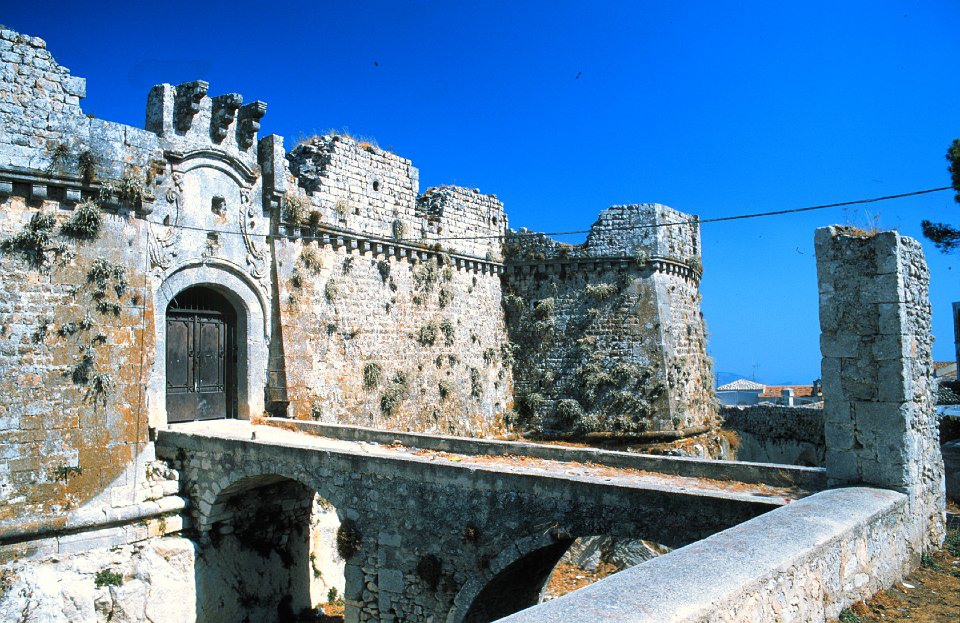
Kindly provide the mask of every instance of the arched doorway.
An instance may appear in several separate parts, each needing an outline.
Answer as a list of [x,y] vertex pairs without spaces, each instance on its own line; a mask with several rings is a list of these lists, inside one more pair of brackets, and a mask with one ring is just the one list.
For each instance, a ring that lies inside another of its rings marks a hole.
[[166,310],[166,401],[167,421],[171,423],[201,420],[232,418],[237,417],[237,313],[229,301],[214,289],[196,286],[183,290],[170,301]]

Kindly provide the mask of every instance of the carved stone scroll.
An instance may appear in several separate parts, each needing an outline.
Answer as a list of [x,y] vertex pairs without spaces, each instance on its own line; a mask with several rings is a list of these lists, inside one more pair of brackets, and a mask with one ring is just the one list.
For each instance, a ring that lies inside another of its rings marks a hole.
[[205,97],[209,87],[208,83],[201,80],[185,83],[177,85],[174,109],[174,124],[177,130],[185,132],[191,127],[194,117],[200,110],[200,102]]
[[250,275],[259,280],[263,279],[267,273],[266,251],[255,241],[255,237],[252,233],[256,226],[256,207],[251,203],[249,191],[241,188],[240,195],[241,201],[239,217],[242,236],[247,253],[246,261]]
[[156,268],[167,269],[172,263],[172,258],[175,254],[174,248],[179,245],[182,234],[180,227],[182,213],[183,173],[175,172],[171,176],[174,184],[167,192],[165,197],[168,203],[174,206],[173,220],[168,216],[163,225],[167,226],[167,231],[162,237],[158,236],[154,230],[155,224],[150,222],[149,227],[148,245],[151,265]]
[[223,141],[227,136],[229,132],[229,127],[234,121],[237,115],[237,111],[240,107],[242,103],[242,95],[234,93],[217,96],[213,98],[213,103],[210,130],[210,134],[213,140],[218,143]]

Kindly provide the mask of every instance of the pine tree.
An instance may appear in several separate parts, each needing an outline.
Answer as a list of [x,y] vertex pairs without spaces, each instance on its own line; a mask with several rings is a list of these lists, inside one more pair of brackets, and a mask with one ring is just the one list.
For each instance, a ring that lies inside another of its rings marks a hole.
[[[944,252],[951,252],[960,248],[960,229],[944,223],[934,223],[928,220],[923,220],[921,224],[924,236],[933,242],[937,248]],[[945,155],[949,163],[948,170],[951,174],[953,188],[957,191],[954,199],[960,204],[960,139],[955,139]]]

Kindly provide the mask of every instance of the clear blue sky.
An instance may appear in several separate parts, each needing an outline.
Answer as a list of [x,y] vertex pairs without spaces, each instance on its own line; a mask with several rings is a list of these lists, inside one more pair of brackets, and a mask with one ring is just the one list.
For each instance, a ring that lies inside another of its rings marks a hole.
[[[269,102],[262,131],[284,135],[289,147],[300,137],[334,128],[376,138],[379,144],[413,160],[421,172],[421,189],[446,182],[494,192],[505,204],[512,226],[548,231],[588,228],[602,208],[618,203],[659,202],[704,218],[849,200],[949,185],[944,155],[949,142],[960,134],[960,2],[831,1],[777,2],[498,2],[416,1],[283,3],[238,2],[5,3],[0,22],[45,40],[58,61],[89,81],[84,109],[100,117],[142,127],[146,93],[154,83],[206,79],[213,94],[235,92]],[[879,224],[917,238],[923,217],[960,224],[960,208],[947,192],[850,211],[843,210],[703,226],[703,306],[718,371],[753,376],[766,383],[808,382],[819,375],[817,296],[812,241],[814,228],[832,223]],[[953,359],[950,301],[960,300],[960,255],[944,256],[924,242],[933,280],[935,359]]]

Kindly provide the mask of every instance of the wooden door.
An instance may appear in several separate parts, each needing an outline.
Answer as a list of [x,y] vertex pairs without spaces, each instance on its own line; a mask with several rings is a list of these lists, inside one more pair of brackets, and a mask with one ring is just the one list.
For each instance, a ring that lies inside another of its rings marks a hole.
[[233,327],[226,316],[211,310],[170,309],[167,314],[166,365],[166,402],[168,423],[225,418],[233,415],[233,385],[230,378],[235,375],[232,352]]

